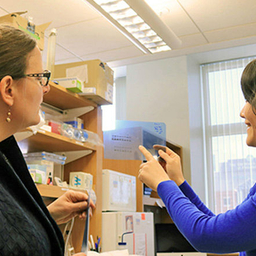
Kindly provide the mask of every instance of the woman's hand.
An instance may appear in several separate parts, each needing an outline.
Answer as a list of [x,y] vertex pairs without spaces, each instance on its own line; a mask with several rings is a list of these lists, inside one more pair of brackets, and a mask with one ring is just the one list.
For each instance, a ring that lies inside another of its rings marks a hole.
[[[88,206],[87,199],[88,199],[88,195],[82,192],[75,191],[71,190],[68,190],[68,191],[52,203],[47,207],[50,213],[58,225],[59,224],[65,223],[67,222],[74,217],[79,216],[83,220],[86,216],[86,210]],[[90,206],[93,210],[95,207],[91,199],[90,202]]]
[[139,149],[145,157],[147,161],[147,162],[140,165],[140,168],[138,178],[149,187],[155,191],[157,191],[157,188],[160,182],[164,181],[169,180],[169,178],[167,174],[160,164],[159,163],[144,146],[139,146]]
[[[166,151],[166,154],[163,150],[159,150],[159,152],[158,152],[161,158],[164,159],[165,163],[162,160],[161,163],[160,163],[167,173],[170,179],[174,181],[178,186],[182,184],[185,180],[182,171],[181,163],[179,155],[178,155],[167,147],[165,147]],[[157,149],[158,145],[154,145],[154,149],[156,147]]]

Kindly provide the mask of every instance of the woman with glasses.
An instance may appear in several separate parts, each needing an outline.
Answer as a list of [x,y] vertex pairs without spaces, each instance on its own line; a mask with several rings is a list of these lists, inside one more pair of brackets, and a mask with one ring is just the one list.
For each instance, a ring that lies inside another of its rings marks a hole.
[[[216,253],[225,253],[240,252],[240,255],[245,255],[249,256],[256,255],[256,182],[251,189],[246,199],[234,209],[221,214],[216,215],[209,210],[201,201],[183,177],[181,165],[179,156],[166,147],[166,154],[163,150],[159,150],[159,155],[165,161],[158,162],[143,146],[139,146],[140,150],[148,161],[140,166],[139,179],[159,194],[165,204],[168,211],[172,219],[178,228],[191,244],[196,249],[201,252]],[[247,127],[247,137],[246,142],[248,146],[256,147],[256,60],[254,60],[247,65],[242,74],[241,83],[242,89],[246,102],[239,115],[245,119],[245,123]]]
[[[85,218],[85,212],[88,206],[87,201],[87,195],[81,192],[68,191],[62,196],[51,204],[46,208],[40,195],[32,179],[28,170],[22,154],[13,136],[16,132],[21,131],[29,126],[38,124],[40,120],[39,112],[43,97],[50,89],[48,83],[50,76],[50,71],[43,71],[41,53],[34,39],[22,31],[7,25],[0,25],[0,255],[10,255],[47,256],[51,255],[58,256],[64,255],[64,244],[62,235],[57,225],[68,221],[78,215],[81,219]],[[91,208],[95,207],[91,201],[90,203]],[[83,253],[79,253],[75,255],[86,255]]]

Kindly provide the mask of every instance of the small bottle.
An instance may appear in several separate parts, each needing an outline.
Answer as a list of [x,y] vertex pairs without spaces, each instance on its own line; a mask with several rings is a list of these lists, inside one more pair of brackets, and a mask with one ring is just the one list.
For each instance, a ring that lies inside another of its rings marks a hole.
[[27,30],[34,34],[35,34],[35,25],[33,21],[33,19],[30,15],[28,18],[28,23]]

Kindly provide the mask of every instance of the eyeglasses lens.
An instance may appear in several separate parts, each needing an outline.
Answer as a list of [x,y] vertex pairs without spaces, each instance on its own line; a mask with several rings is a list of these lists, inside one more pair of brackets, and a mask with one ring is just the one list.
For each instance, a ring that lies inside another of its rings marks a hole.
[[41,86],[46,86],[48,83],[48,78],[46,77],[42,77],[41,76],[40,81]]

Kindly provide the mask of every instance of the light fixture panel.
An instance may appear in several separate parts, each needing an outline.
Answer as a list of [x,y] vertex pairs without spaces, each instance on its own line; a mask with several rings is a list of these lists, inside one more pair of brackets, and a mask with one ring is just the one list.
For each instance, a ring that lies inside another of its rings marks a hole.
[[180,45],[181,41],[177,37],[170,29],[147,4],[144,0],[85,0],[89,3],[94,7],[107,19],[115,26],[129,39],[140,49],[145,53],[154,53],[171,50],[172,46],[176,47]]

